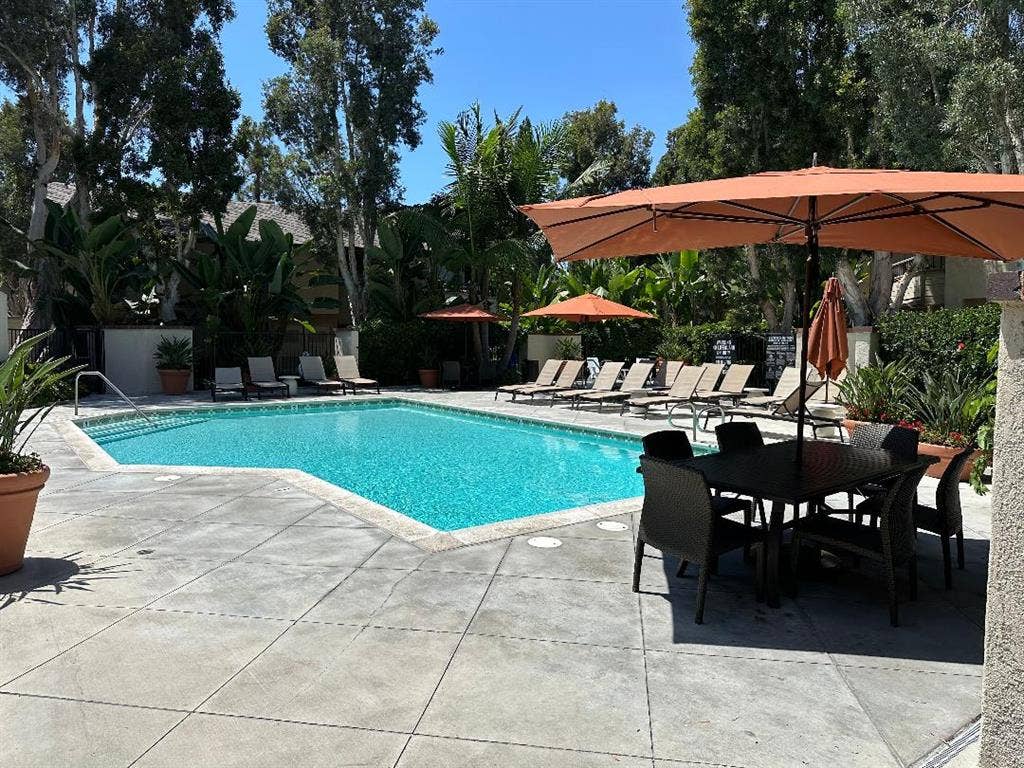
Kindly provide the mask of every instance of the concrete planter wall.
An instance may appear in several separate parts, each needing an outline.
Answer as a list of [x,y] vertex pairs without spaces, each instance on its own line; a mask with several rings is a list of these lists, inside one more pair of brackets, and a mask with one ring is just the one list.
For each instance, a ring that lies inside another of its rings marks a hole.
[[351,328],[335,329],[335,354],[340,355],[352,355],[359,359],[359,333],[357,329]]
[[[104,344],[103,357],[105,374],[113,383],[129,395],[154,394],[161,392],[161,382],[153,356],[162,337],[173,338],[185,337],[193,342],[193,330],[189,327],[117,327],[105,328],[103,334]],[[190,376],[189,389],[194,386]]]
[[541,368],[546,360],[556,357],[559,344],[564,340],[573,340],[578,345],[582,346],[582,338],[580,334],[549,335],[545,334],[529,334],[527,338],[526,359],[530,361],[536,361]]
[[[878,363],[879,345],[878,335],[872,326],[865,327],[852,327],[847,329],[847,336],[849,357],[847,363],[847,370],[852,373],[861,367]],[[802,332],[801,328],[795,328],[796,340],[796,365],[799,366],[802,353]]]

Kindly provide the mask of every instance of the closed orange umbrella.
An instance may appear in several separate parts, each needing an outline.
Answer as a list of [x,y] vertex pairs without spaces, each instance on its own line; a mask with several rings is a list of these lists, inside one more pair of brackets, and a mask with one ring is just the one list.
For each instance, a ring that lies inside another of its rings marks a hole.
[[846,366],[848,357],[847,321],[842,299],[842,291],[838,279],[834,277],[828,279],[822,300],[810,328],[807,354],[809,363],[817,369],[822,378],[835,380]]
[[606,299],[593,294],[584,294],[525,313],[521,317],[557,317],[568,321],[581,322],[592,322],[610,319],[653,319],[652,315]]
[[[702,249],[766,243],[805,245],[807,249],[803,301],[803,350],[800,379],[806,381],[810,299],[819,268],[820,246],[1016,261],[1024,257],[1024,175],[982,174],[813,167],[796,171],[759,173],[749,176],[645,189],[524,206],[520,209],[540,226],[559,260],[606,258],[648,254],[684,249]],[[796,432],[801,445],[804,429],[803,388]]]

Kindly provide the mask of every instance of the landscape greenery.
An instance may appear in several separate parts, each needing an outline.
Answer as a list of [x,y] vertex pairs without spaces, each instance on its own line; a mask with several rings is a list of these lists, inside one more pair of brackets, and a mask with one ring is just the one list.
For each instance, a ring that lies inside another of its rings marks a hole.
[[[691,69],[697,105],[671,133],[656,164],[651,131],[622,119],[614,102],[605,100],[546,124],[530,119],[528,97],[521,110],[502,116],[477,103],[442,122],[437,136],[424,136],[419,89],[431,81],[438,29],[421,0],[267,0],[266,43],[288,67],[264,86],[264,119],[241,115],[239,95],[226,79],[219,35],[224,23],[248,7],[223,0],[10,0],[0,5],[0,81],[13,96],[0,103],[0,270],[13,310],[29,326],[187,321],[210,333],[237,332],[246,340],[235,353],[271,351],[286,329],[308,326],[315,305],[331,309],[330,298],[309,299],[334,285],[343,321],[360,329],[366,365],[384,380],[401,381],[446,345],[464,342],[479,369],[514,378],[519,347],[527,332],[582,331],[584,352],[614,358],[653,354],[696,361],[705,357],[714,334],[789,330],[799,316],[801,254],[788,246],[757,246],[556,265],[545,241],[515,206],[547,200],[811,165],[1019,173],[1024,169],[1024,4],[1005,0],[690,0],[686,7],[696,52]],[[829,250],[822,270],[841,279],[851,324],[878,326],[885,358],[906,360],[926,393],[925,362],[950,362],[972,379],[983,378],[996,313],[925,315],[895,312],[926,261],[916,254]],[[583,327],[519,317],[527,309],[590,291],[656,314],[658,320]],[[447,158],[434,197],[425,205],[405,207],[398,172],[399,152],[425,141],[439,141]],[[231,199],[275,202],[300,216],[314,237],[302,248],[252,209],[225,230],[219,220]],[[457,328],[416,319],[421,311],[465,301],[484,304],[508,321]],[[72,184],[75,192],[63,210],[46,200],[48,182]]]

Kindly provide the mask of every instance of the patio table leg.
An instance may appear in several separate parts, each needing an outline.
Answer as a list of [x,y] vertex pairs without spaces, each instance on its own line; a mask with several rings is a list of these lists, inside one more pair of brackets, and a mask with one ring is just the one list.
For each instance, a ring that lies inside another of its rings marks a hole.
[[768,607],[776,608],[780,607],[780,573],[782,537],[785,509],[785,503],[773,500],[766,545],[765,578],[765,594]]

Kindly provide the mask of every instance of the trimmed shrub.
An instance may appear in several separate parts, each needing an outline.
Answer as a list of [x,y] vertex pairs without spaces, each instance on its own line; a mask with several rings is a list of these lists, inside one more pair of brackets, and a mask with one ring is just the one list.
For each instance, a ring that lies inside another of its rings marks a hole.
[[947,369],[956,368],[969,377],[984,378],[991,370],[988,355],[989,349],[998,342],[1000,313],[998,305],[989,304],[981,306],[923,312],[902,311],[888,314],[876,320],[875,327],[879,334],[881,356],[885,361],[905,360],[911,369],[913,378],[922,383],[927,373],[937,377]]
[[[444,345],[448,332],[443,323],[434,323],[422,320],[398,321],[386,319],[367,320],[359,329],[360,370],[363,375],[375,378],[385,385],[408,384],[417,380],[416,370],[424,365],[424,351],[433,351],[435,357]],[[437,361],[433,360],[432,365],[436,366]]]
[[738,326],[728,321],[689,326],[663,326],[662,339],[655,349],[655,354],[669,360],[682,360],[690,364],[699,364],[711,360],[712,343],[715,337],[725,335],[763,337],[765,330],[763,326]]
[[618,321],[613,320],[603,323],[586,324],[581,330],[583,352],[588,356],[595,356],[602,360],[613,360],[630,361],[638,357],[652,356],[662,337],[662,328],[657,322],[650,320]]

